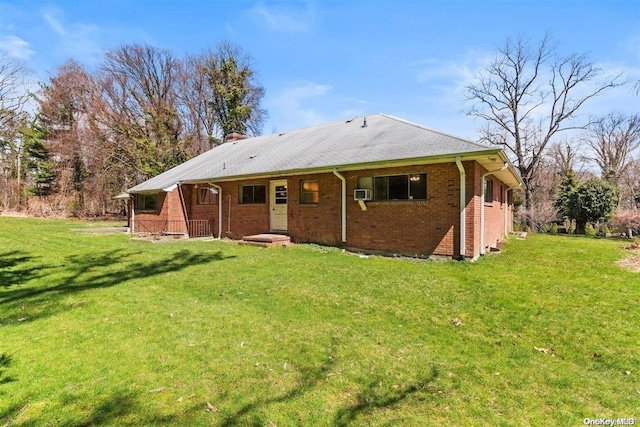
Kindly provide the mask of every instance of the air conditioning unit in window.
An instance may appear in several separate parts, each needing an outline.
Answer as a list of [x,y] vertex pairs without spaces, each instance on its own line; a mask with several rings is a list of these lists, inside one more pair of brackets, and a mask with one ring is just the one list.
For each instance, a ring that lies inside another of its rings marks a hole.
[[372,200],[372,191],[369,189],[358,189],[354,190],[354,200],[359,201],[365,201]]

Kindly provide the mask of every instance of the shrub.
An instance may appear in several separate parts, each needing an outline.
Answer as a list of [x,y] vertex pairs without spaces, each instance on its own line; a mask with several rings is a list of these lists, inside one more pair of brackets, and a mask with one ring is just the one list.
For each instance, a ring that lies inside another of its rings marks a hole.
[[569,228],[569,234],[571,235],[575,234],[576,228],[576,226],[575,221],[571,221]]
[[634,235],[640,235],[640,210],[617,210],[611,222],[611,225],[614,231],[622,233],[627,233],[630,228],[633,231]]
[[584,231],[586,236],[592,237],[596,235],[596,231],[592,223],[586,223]]
[[558,234],[558,225],[555,223],[554,222],[551,226],[550,232],[553,234]]
[[598,233],[598,235],[605,237],[609,236],[611,233],[611,232],[607,224],[605,223],[599,228]]

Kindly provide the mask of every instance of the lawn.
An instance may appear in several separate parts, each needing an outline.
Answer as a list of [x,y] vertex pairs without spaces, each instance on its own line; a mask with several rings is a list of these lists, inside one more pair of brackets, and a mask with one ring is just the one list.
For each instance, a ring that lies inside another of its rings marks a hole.
[[153,243],[130,241],[126,235],[101,235],[68,231],[91,223],[0,217],[0,425],[23,426],[141,425],[264,426],[496,426],[583,425],[584,418],[640,417],[640,274],[622,269],[615,261],[629,255],[622,240],[534,235],[525,241],[511,239],[501,254],[470,263],[428,261],[358,256],[336,249],[309,245],[264,249],[216,241]]

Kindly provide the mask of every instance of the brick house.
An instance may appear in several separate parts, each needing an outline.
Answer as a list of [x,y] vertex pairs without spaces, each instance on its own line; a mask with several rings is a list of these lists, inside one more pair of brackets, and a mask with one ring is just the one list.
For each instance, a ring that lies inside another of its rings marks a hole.
[[461,259],[475,258],[498,244],[511,229],[513,213],[512,191],[521,185],[520,177],[502,150],[455,137],[384,114],[375,115],[251,138],[232,133],[225,143],[166,172],[127,190],[131,197],[131,232],[159,232],[195,235],[210,235],[240,239],[248,235],[271,232],[288,234],[294,242],[311,242],[354,249],[423,256],[440,255]]

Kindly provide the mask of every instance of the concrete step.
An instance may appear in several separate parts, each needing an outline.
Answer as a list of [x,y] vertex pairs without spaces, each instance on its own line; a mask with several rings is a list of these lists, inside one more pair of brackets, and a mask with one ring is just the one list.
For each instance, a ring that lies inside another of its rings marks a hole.
[[273,234],[263,233],[265,234],[260,234],[248,236],[244,236],[240,243],[263,247],[284,246],[291,244],[290,236],[278,234]]

